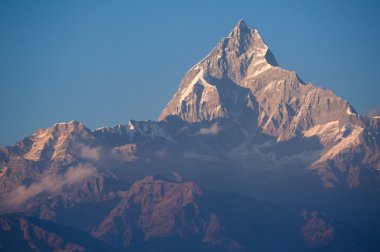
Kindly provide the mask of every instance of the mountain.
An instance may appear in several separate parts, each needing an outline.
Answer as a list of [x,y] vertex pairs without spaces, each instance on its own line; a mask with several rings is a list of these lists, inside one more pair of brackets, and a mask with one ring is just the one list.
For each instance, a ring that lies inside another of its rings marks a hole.
[[295,72],[288,71],[279,67],[273,55],[256,29],[252,29],[246,25],[241,19],[231,33],[220,41],[210,54],[188,71],[182,81],[178,90],[161,115],[160,121],[171,115],[177,116],[188,122],[196,122],[221,118],[239,118],[239,116],[247,116],[247,112],[251,112],[258,124],[257,126],[265,133],[276,137],[279,141],[288,140],[305,131],[309,130],[314,127],[336,121],[341,124],[346,124],[351,116],[355,117],[356,113],[348,103],[342,100],[330,91],[302,82]]
[[[0,218],[5,239],[1,240],[1,248],[16,249],[18,239],[26,251],[36,247],[42,250],[96,250],[87,243],[94,241],[113,250],[150,251],[221,251],[277,251],[281,249],[296,251],[377,251],[380,247],[376,240],[380,235],[380,198],[380,118],[359,115],[351,105],[330,91],[302,81],[296,73],[281,68],[258,32],[240,20],[229,35],[221,40],[209,54],[186,73],[177,91],[160,116],[158,121],[129,121],[127,125],[119,125],[91,130],[79,122],[58,123],[47,129],[41,129],[12,146],[0,148]],[[30,227],[28,236],[22,236],[18,226],[21,222]],[[78,233],[78,240],[66,235],[65,227]],[[50,243],[51,239],[63,239],[66,243]]]
[[[21,214],[4,215],[0,217],[1,248],[5,251],[21,249],[27,251],[41,250],[86,251],[121,251],[126,248],[130,251],[176,251],[180,249],[186,251],[253,251],[257,250],[276,251],[284,247],[298,251],[330,251],[336,248],[345,251],[375,251],[379,245],[377,238],[338,221],[318,211],[284,209],[274,205],[229,193],[205,193],[193,182],[181,182],[149,176],[135,182],[128,190],[115,192],[112,197],[88,201],[83,197],[77,197],[82,193],[89,193],[83,185],[71,192],[62,193]],[[107,183],[115,183],[115,180],[105,179],[100,184],[108,187]]]
[[[372,118],[363,118],[357,114],[350,104],[340,98],[330,91],[316,86],[310,83],[306,84],[293,72],[283,69],[278,66],[274,57],[256,29],[249,28],[241,19],[231,33],[220,41],[212,52],[187,72],[173,98],[162,112],[159,120],[163,120],[169,116],[176,116],[188,122],[197,122],[222,118],[228,118],[234,120],[252,120],[247,130],[255,128],[262,133],[273,138],[278,142],[288,141],[298,137],[317,139],[321,146],[318,159],[314,161],[312,167],[318,170],[325,185],[329,187],[333,186],[337,176],[327,162],[333,159],[340,170],[345,169],[344,165],[338,163],[339,156],[347,152],[351,152],[349,159],[359,158],[353,152],[363,144],[368,147],[367,156],[362,161],[378,170],[379,159],[378,154],[379,139],[378,128],[379,120]],[[350,186],[356,186],[359,182],[357,177],[358,167],[352,167],[347,179]],[[371,127],[374,124],[378,126]]]

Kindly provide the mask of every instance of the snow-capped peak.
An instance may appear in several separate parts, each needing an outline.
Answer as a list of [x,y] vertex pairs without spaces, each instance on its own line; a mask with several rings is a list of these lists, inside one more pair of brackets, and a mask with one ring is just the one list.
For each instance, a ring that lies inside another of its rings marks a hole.
[[243,19],[240,19],[234,28],[230,35],[234,34],[235,35],[244,33],[248,33],[251,29],[245,22]]

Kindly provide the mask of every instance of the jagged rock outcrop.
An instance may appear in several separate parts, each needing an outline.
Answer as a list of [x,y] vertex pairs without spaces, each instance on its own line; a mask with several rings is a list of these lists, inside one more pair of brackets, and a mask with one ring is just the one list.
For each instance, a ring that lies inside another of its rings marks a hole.
[[200,205],[197,201],[197,197],[201,197],[202,193],[199,187],[192,182],[179,183],[160,180],[155,180],[149,175],[142,180],[135,182],[122,198],[118,204],[102,222],[92,231],[92,235],[101,239],[111,244],[117,244],[118,246],[127,247],[139,242],[168,237],[187,240],[193,240],[197,242],[201,242],[210,243],[224,247],[237,248],[242,247],[236,242],[223,235],[223,229],[214,213]]

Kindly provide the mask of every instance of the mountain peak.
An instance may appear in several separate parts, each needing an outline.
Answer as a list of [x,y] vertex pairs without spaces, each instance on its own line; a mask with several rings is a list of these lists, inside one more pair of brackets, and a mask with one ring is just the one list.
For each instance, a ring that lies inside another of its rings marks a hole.
[[253,79],[278,65],[276,61],[261,37],[255,29],[251,28],[241,19],[227,37],[223,38],[210,53],[210,54],[191,68],[184,77],[177,92],[162,113],[160,117],[160,121],[171,115],[175,115],[187,121],[195,122],[193,121],[211,120],[221,117],[229,117],[232,111],[237,112],[232,114],[239,114],[242,108],[242,102],[249,107],[252,107],[247,99],[247,95],[246,82]]
[[91,142],[93,139],[91,132],[83,123],[75,121],[71,121],[69,122],[63,122],[54,124],[52,127],[45,129],[39,129],[36,131],[28,138],[27,138],[18,144],[25,147],[26,151],[24,154],[25,159],[35,161],[41,161],[44,157],[48,159],[61,160],[70,159],[70,158],[66,151],[71,144],[75,141],[76,143],[81,142]]
[[263,46],[266,47],[261,37],[256,30],[248,26],[242,18],[236,25],[232,31],[228,36],[227,39],[232,42],[229,46],[230,48],[234,48],[238,49],[239,53],[240,54],[249,53],[250,51],[256,49],[253,47],[259,47]]
[[250,29],[244,20],[245,19],[240,19],[236,25],[233,30],[235,31],[240,30],[246,30]]
[[245,20],[244,19],[240,19],[237,24],[238,25],[246,25]]

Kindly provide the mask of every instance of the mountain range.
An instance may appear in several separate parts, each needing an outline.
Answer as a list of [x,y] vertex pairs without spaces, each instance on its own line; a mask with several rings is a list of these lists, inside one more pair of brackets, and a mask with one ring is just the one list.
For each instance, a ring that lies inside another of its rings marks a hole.
[[58,123],[47,129],[39,129],[13,146],[0,148],[0,251],[280,251],[380,251],[380,221],[380,118],[358,114],[352,106],[331,91],[303,81],[295,72],[281,68],[258,32],[241,19],[228,36],[222,39],[210,53],[186,73],[177,91],[162,112],[157,121],[129,121],[127,125],[119,125],[91,130],[79,122]]

